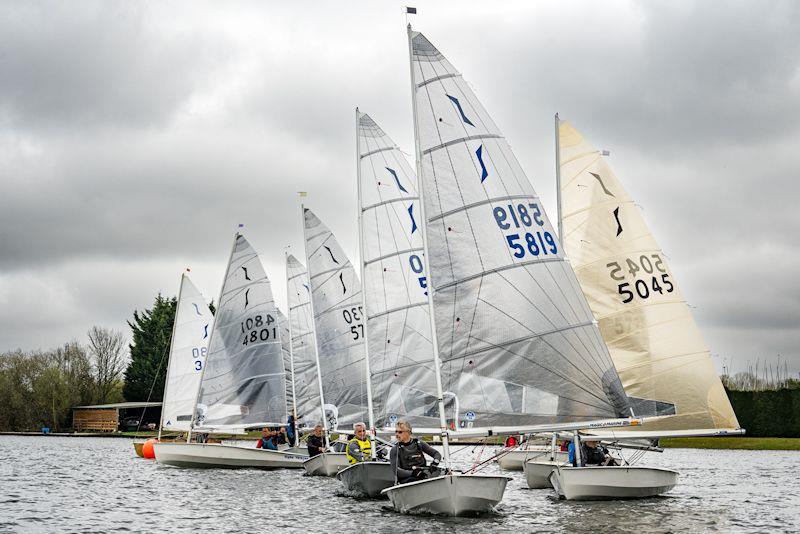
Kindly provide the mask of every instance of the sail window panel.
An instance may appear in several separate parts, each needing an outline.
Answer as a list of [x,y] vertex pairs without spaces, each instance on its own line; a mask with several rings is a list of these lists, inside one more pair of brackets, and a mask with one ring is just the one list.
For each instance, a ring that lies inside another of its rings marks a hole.
[[[426,289],[420,285],[427,283],[424,276],[413,272],[409,259],[413,254],[403,254],[370,264],[365,267],[366,291],[367,299],[366,304],[369,317],[385,313],[390,310],[427,302]],[[421,259],[422,255],[421,251],[414,255]],[[420,261],[416,260],[412,265],[418,265]],[[418,278],[423,278],[422,283]]]
[[365,157],[360,161],[362,186],[362,204],[364,208],[368,208],[402,199],[411,199],[416,197],[416,180],[415,175],[402,153],[396,147],[390,150],[384,151]]
[[363,216],[363,235],[364,261],[369,262],[394,254],[400,251],[417,250],[422,250],[421,230],[418,228],[422,221],[419,211],[419,203],[415,201],[399,201],[374,208],[366,211]]
[[496,125],[465,82],[462,77],[450,77],[424,86],[418,89],[418,108],[425,111],[421,113],[418,128],[420,135],[420,145],[423,151],[467,137],[503,136]]
[[[542,214],[538,217],[549,226],[540,202],[516,160],[510,155],[504,140],[495,138],[476,141],[460,142],[432,152],[421,158],[423,175],[425,179],[426,216],[430,219],[463,207],[496,199],[498,204],[507,199],[515,205],[523,204],[525,210],[533,209],[527,203],[536,203]],[[488,222],[495,227],[499,226],[490,211]],[[485,171],[487,177],[482,181],[482,176]],[[481,148],[480,159],[477,149]],[[514,222],[509,217],[508,222]]]
[[[385,399],[379,399],[376,404],[376,427],[392,428],[398,419],[404,419],[410,422],[415,428],[436,428],[440,426],[438,403],[433,370],[424,366],[418,366],[407,370],[408,380],[388,384]],[[454,395],[450,392],[444,392],[443,397],[448,421],[455,422],[456,404]]]

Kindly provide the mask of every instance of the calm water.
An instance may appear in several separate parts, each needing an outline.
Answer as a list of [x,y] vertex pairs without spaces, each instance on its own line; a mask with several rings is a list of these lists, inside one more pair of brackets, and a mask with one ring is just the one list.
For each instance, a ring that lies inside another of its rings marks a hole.
[[[662,454],[647,454],[646,464],[671,468],[681,471],[680,484],[667,496],[648,500],[586,503],[557,501],[550,490],[528,490],[521,473],[515,472],[497,513],[485,517],[465,519],[405,516],[394,513],[385,501],[356,500],[342,495],[336,479],[302,477],[299,470],[193,470],[167,467],[136,457],[130,439],[114,439],[0,436],[0,532],[222,531],[287,531],[294,529],[318,532],[339,531],[408,532],[413,531],[478,532],[514,530],[518,532],[765,532],[800,531],[800,452],[766,451],[713,451],[672,449]],[[468,462],[481,451],[470,447],[456,456]],[[491,452],[483,449],[484,459]]]

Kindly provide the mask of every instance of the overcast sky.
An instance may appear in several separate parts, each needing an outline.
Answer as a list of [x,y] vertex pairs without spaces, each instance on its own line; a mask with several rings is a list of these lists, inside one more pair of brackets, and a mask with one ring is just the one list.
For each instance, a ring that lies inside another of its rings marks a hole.
[[[96,324],[129,333],[126,322],[134,310],[148,307],[158,292],[174,296],[184,267],[208,299],[217,298],[237,223],[261,255],[280,306],[285,303],[284,247],[303,257],[298,191],[310,191],[306,201],[334,232],[353,259],[357,256],[354,107],[369,113],[408,154],[414,153],[405,16],[396,2],[142,2],[126,1],[0,2],[0,350],[50,348],[73,338],[83,342],[88,328]],[[757,358],[787,362],[795,373],[800,364],[800,3],[791,1],[415,2],[420,14],[410,19],[463,73],[507,137],[553,219],[555,215],[553,115],[557,110],[599,147],[611,150],[610,165],[643,209],[721,370],[723,359],[740,371]]]

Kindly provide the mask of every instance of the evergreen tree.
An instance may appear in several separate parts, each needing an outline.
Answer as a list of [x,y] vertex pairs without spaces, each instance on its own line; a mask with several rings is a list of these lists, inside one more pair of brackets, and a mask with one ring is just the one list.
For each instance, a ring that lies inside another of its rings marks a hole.
[[124,396],[127,401],[162,401],[163,395],[171,336],[177,305],[177,298],[165,298],[160,294],[156,297],[153,307],[142,312],[134,311],[133,321],[127,321],[132,330],[132,341],[129,346],[130,362],[125,372]]

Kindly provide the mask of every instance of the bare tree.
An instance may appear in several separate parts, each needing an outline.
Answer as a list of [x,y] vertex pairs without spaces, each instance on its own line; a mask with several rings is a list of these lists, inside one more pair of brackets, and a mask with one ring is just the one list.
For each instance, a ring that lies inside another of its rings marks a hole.
[[95,326],[88,331],[89,345],[89,351],[93,359],[95,378],[97,389],[97,402],[102,403],[109,402],[114,389],[119,387],[126,364],[125,339],[121,332]]

